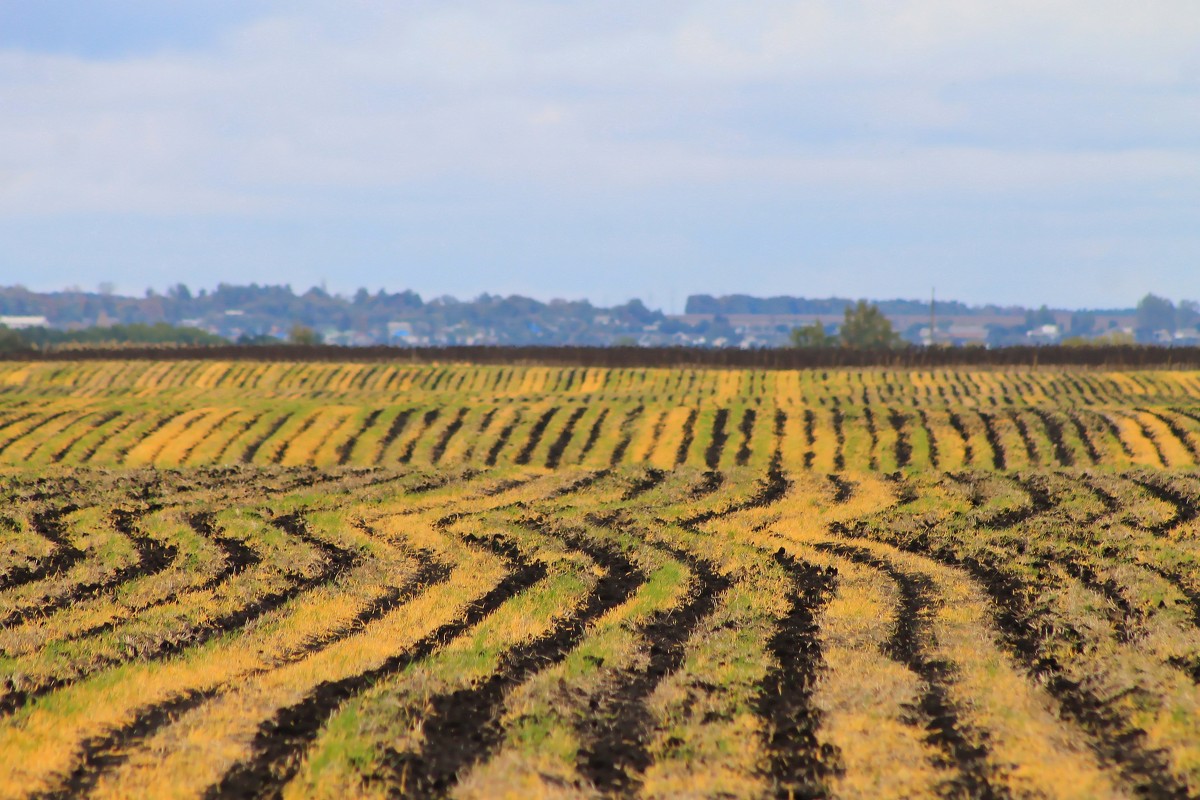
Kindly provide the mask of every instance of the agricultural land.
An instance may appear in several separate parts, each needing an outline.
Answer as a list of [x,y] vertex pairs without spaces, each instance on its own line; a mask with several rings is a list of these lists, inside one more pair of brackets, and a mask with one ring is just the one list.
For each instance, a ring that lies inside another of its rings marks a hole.
[[1200,798],[1200,372],[1057,367],[752,369],[230,361],[209,359],[0,362],[0,798],[284,797]]

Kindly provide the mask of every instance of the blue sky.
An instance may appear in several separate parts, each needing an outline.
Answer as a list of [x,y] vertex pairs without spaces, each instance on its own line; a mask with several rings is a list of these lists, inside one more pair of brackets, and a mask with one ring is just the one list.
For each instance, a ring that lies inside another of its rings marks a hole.
[[942,296],[984,302],[1104,307],[1130,305],[1145,292],[1200,299],[1200,18],[1193,1],[916,0],[799,2],[364,2],[0,0],[0,283],[48,289],[110,281],[127,293],[184,281],[194,287],[253,281],[350,291],[359,286],[471,297],[485,291],[618,302],[636,296],[671,311],[694,292],[896,297]]

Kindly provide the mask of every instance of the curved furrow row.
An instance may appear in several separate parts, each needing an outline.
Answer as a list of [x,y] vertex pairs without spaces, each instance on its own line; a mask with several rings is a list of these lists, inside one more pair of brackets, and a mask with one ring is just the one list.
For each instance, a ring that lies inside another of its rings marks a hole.
[[603,427],[610,413],[610,408],[602,407],[587,434],[577,457],[573,460],[575,464],[580,464],[584,463],[593,450],[602,433]]
[[[709,616],[731,583],[709,563],[682,549],[646,540],[649,547],[686,566],[694,582],[681,603],[667,610],[654,612],[637,630],[638,637],[648,646],[642,663],[609,671],[600,692],[588,699],[588,715],[578,718],[576,732],[580,739],[578,766],[580,772],[603,792],[622,796],[632,794],[640,782],[640,775],[652,763],[646,742],[653,722],[645,701],[666,676],[678,670],[684,658],[686,645],[702,621]],[[597,528],[637,532],[636,524],[618,515],[591,513],[585,519]]]
[[756,421],[757,413],[753,408],[747,408],[744,412],[738,428],[742,438],[735,456],[735,463],[739,466],[744,466],[748,464],[751,453],[751,444]]
[[[80,747],[81,753],[72,770],[57,787],[34,796],[64,800],[90,793],[98,783],[127,761],[131,753],[156,734],[182,717],[226,693],[232,687],[227,686],[191,689],[176,697],[153,704],[138,711],[131,721],[116,729],[84,741]],[[420,566],[403,585],[384,587],[352,617],[336,627],[325,630],[305,641],[304,645],[273,661],[269,667],[239,676],[239,684],[244,684],[260,676],[324,651],[362,630],[434,585],[448,580],[450,569],[432,559],[429,553],[409,550],[408,555]]]
[[718,408],[714,414],[709,444],[705,453],[705,464],[710,469],[718,469],[728,435],[727,428],[729,413],[728,408]]
[[[178,702],[186,704],[192,714],[206,712],[229,692],[238,691],[255,681],[268,680],[293,664],[299,669],[353,637],[371,641],[365,630],[417,595],[431,583],[444,580],[446,570],[424,553],[401,547],[398,555],[412,566],[379,562],[346,574],[337,584],[325,584],[298,598],[287,615],[264,618],[262,624],[243,629],[239,636],[201,648],[194,648],[156,667],[147,664],[132,668],[141,673],[145,691],[126,691],[122,683],[106,689],[103,675],[70,691],[77,697],[97,692],[106,697],[104,716],[108,724],[89,719],[87,727],[98,731],[89,738],[85,754],[93,755],[65,771],[73,775],[63,780],[93,783],[131,754],[160,759],[163,745],[114,753],[113,747],[131,747],[170,723],[170,717],[179,714]],[[58,714],[73,715],[73,705],[57,705],[39,709],[25,716],[35,718]],[[62,742],[55,750],[59,762],[73,751]],[[368,538],[342,535],[337,538],[368,544]],[[295,528],[302,523],[286,519],[280,525]],[[73,727],[68,720],[64,730],[42,732],[64,734]],[[10,738],[11,732],[0,728],[0,738]],[[144,790],[135,794],[159,794],[162,790]],[[378,546],[369,544],[370,549],[384,555]],[[195,696],[196,703],[187,702],[184,696]],[[93,760],[103,768],[88,766]]]
[[154,509],[145,509],[135,512],[115,507],[110,514],[112,527],[130,543],[135,559],[111,569],[102,569],[102,574],[97,578],[78,581],[57,582],[38,595],[27,597],[25,602],[12,608],[8,615],[0,619],[0,627],[13,627],[34,618],[47,615],[110,591],[137,577],[154,574],[167,568],[176,556],[174,547],[163,544],[138,532],[135,526],[136,519]]
[[105,622],[74,630],[44,641],[68,642],[102,635],[112,631],[122,622],[134,615],[139,615],[168,604],[177,604],[216,588],[230,579],[261,563],[261,556],[239,539],[223,535],[215,525],[212,512],[197,512],[187,516],[188,524],[197,534],[214,545],[222,556],[215,570],[207,576],[202,572],[189,572],[186,576],[192,584],[181,590],[175,585],[165,586],[158,596],[141,597],[137,602],[131,601],[115,609],[110,619]]
[[775,560],[788,574],[791,584],[786,615],[779,621],[768,645],[775,662],[762,681],[756,708],[766,727],[766,749],[770,762],[769,774],[776,798],[823,797],[828,777],[841,770],[840,755],[835,747],[818,739],[817,733],[822,717],[813,702],[814,689],[823,662],[817,617],[834,593],[837,571],[831,567],[824,568],[798,560],[781,548],[774,555]]
[[577,424],[587,411],[586,407],[579,407],[569,417],[564,427],[549,448],[545,465],[548,469],[555,469],[560,465],[564,452],[571,441]]
[[43,580],[48,576],[66,571],[85,556],[84,552],[71,543],[66,536],[62,519],[76,509],[69,505],[63,507],[40,510],[35,510],[29,514],[29,528],[50,543],[53,547],[49,556],[30,566],[12,569],[0,579],[0,591]]
[[382,759],[398,785],[402,776],[405,795],[417,797],[443,796],[456,781],[459,774],[484,759],[499,746],[504,734],[499,718],[506,693],[536,672],[562,661],[584,636],[588,627],[605,612],[622,604],[646,578],[617,549],[601,545],[582,537],[557,534],[569,547],[583,552],[604,571],[584,601],[566,618],[558,621],[548,633],[514,647],[504,653],[495,671],[483,680],[472,685],[428,698],[421,725],[423,740],[419,751],[399,752],[391,749]]
[[815,547],[881,572],[897,585],[899,597],[890,637],[886,644],[886,653],[896,661],[903,664],[921,679],[921,692],[914,708],[915,720],[929,732],[927,741],[941,751],[945,764],[954,770],[954,775],[942,789],[945,795],[978,798],[998,798],[1007,796],[1008,792],[993,782],[992,777],[995,767],[989,763],[988,736],[986,731],[974,730],[960,719],[959,712],[950,696],[950,686],[954,679],[953,665],[929,654],[933,638],[930,605],[936,601],[936,590],[932,581],[922,574],[898,569],[895,565],[863,548],[837,543],[817,543]]
[[540,415],[530,430],[529,435],[521,449],[514,458],[514,463],[518,465],[526,465],[531,461],[532,455],[541,441],[550,422],[559,411],[559,407],[552,407]]
[[69,664],[62,674],[46,676],[31,685],[13,686],[10,691],[0,696],[0,718],[10,715],[36,699],[74,684],[91,674],[131,661],[159,661],[187,649],[194,649],[222,634],[241,630],[250,623],[279,608],[313,588],[329,583],[355,563],[356,557],[353,553],[310,535],[297,516],[283,516],[272,521],[277,527],[324,555],[318,567],[310,576],[297,575],[283,586],[238,604],[218,616],[209,617],[180,631],[156,631],[154,636],[130,645],[125,643],[106,649],[80,653],[83,658],[78,664]]
[[472,545],[489,551],[508,566],[507,574],[482,596],[470,603],[453,622],[443,624],[401,653],[391,656],[380,665],[337,680],[320,683],[300,701],[278,711],[272,719],[262,723],[251,745],[251,756],[230,770],[207,792],[207,796],[276,797],[300,768],[300,759],[306,749],[317,737],[328,720],[343,704],[430,655],[445,643],[458,637],[495,611],[508,600],[542,580],[547,572],[540,562],[527,560],[514,545],[498,537],[486,538],[468,536],[464,539]]
[[[1082,657],[1077,644],[1081,631],[1072,630],[1070,622],[1054,620],[1053,613],[1033,600],[1049,592],[1051,597],[1056,592],[1047,575],[1033,582],[995,551],[958,541],[956,534],[913,530],[911,523],[892,520],[840,528],[841,535],[878,539],[950,567],[965,569],[987,594],[993,604],[992,615],[1002,642],[1013,658],[1056,699],[1060,718],[1084,731],[1101,761],[1114,763],[1124,780],[1142,797],[1190,797],[1185,784],[1173,771],[1165,755],[1151,744],[1147,732],[1134,724],[1122,709],[1079,675],[1087,667],[1073,662]],[[899,525],[893,532],[878,525]]]

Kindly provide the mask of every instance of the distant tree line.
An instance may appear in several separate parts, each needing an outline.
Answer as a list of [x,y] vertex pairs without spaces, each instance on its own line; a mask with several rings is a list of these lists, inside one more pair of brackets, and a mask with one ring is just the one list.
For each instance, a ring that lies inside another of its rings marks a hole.
[[1167,348],[1132,345],[1081,348],[1050,345],[988,349],[980,347],[907,347],[878,350],[835,347],[799,348],[580,347],[528,346],[524,347],[460,346],[431,348],[313,346],[281,345],[258,347],[230,345],[167,348],[143,346],[70,350],[0,352],[0,357],[10,360],[104,360],[113,358],[167,360],[215,360],[444,363],[452,362],[503,365],[534,365],[627,368],[702,368],[810,369],[856,367],[926,368],[960,366],[1002,366],[1025,367],[1087,366],[1117,369],[1172,368],[1200,368],[1200,347]]
[[229,344],[228,340],[199,329],[173,326],[166,323],[157,323],[152,325],[138,324],[92,327],[73,330],[62,330],[44,327],[13,329],[0,325],[0,351],[31,351],[78,345],[91,347],[121,345],[169,345],[188,346]]
[[856,304],[845,308],[843,312],[843,321],[836,335],[828,332],[821,320],[815,320],[808,325],[795,328],[791,331],[791,341],[793,346],[801,348],[816,348],[839,347],[861,350],[874,350],[879,351],[908,346],[901,338],[877,304],[872,304],[860,299]]
[[[796,315],[837,315],[856,306],[858,301],[848,298],[831,297],[822,299],[786,296],[761,298],[738,294],[716,297],[705,294],[688,296],[685,306],[685,314],[737,315],[752,314]],[[934,305],[935,313],[946,316],[975,314],[1020,313],[1021,309],[991,305],[973,307],[958,301],[938,300]],[[874,302],[881,312],[888,315],[929,314],[930,305],[929,301],[895,299]]]

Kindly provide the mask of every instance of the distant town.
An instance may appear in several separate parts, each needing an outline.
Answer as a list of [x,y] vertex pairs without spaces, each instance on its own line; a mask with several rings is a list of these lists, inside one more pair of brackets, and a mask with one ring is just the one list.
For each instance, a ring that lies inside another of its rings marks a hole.
[[[348,296],[330,293],[317,286],[298,293],[289,286],[220,284],[216,289],[193,291],[181,283],[161,293],[149,289],[141,296],[120,295],[105,285],[92,292],[76,288],[53,292],[34,292],[20,286],[0,287],[0,326],[54,341],[66,332],[122,326],[164,325],[195,332],[195,341],[264,344],[298,340],[344,345],[436,346],[441,345],[617,345],[759,348],[787,346],[794,343],[793,330],[818,323],[833,337],[854,299],[691,295],[682,314],[666,314],[635,300],[609,307],[595,306],[585,300],[544,302],[520,296],[481,295],[471,301],[442,296],[426,300],[414,292],[360,291]],[[904,341],[917,345],[986,346],[1075,343],[1200,345],[1200,303],[1147,295],[1130,308],[1081,310],[988,305],[970,306],[953,300],[883,300],[873,302]]]

